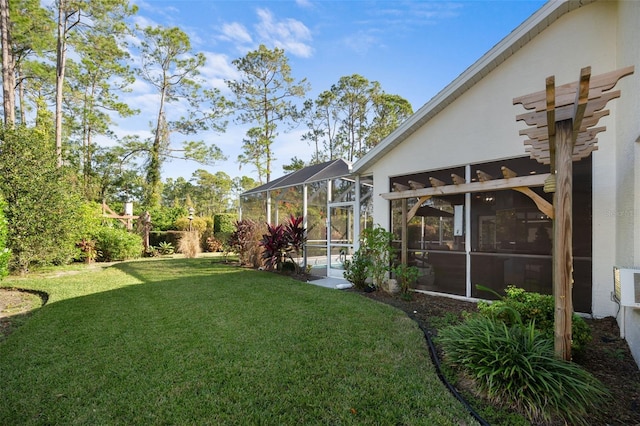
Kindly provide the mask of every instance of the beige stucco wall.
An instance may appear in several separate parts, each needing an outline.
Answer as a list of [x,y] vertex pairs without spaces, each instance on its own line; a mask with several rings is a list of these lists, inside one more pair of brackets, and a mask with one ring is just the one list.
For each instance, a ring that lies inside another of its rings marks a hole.
[[[640,169],[640,48],[637,31],[640,26],[640,2],[620,2],[618,13],[619,23],[617,33],[618,41],[616,53],[619,66],[635,65],[635,74],[622,80],[618,87],[622,92],[622,97],[617,101],[615,119],[617,123],[616,144],[616,204],[610,215],[616,220],[616,265],[628,267],[640,267],[640,173],[636,172]],[[640,309],[625,308],[621,310],[618,321],[633,352],[636,362],[640,364]]]
[[[561,17],[402,143],[388,153],[363,174],[374,174],[375,195],[389,191],[389,177],[430,170],[519,156],[524,153],[523,138],[517,134],[526,124],[515,122],[515,116],[525,111],[520,105],[512,105],[512,98],[545,89],[545,77],[555,75],[557,85],[577,81],[581,67],[591,66],[593,76],[631,65],[635,65],[635,74],[622,79],[616,88],[622,90],[622,98],[609,102],[610,116],[602,118],[599,123],[608,129],[598,135],[598,151],[593,153],[593,301],[592,312],[597,317],[616,315],[619,306],[611,299],[613,266],[640,267],[640,173],[635,173],[640,165],[640,42],[637,31],[640,26],[640,1],[598,1],[575,10]],[[621,309],[618,320],[636,360],[640,365],[640,309]],[[374,196],[374,222],[385,226],[389,224],[389,203],[379,196]]]
[[[592,76],[605,73],[630,64],[621,64],[617,50],[618,39],[617,24],[620,13],[616,2],[596,2],[565,14],[489,74],[401,144],[387,154],[372,167],[377,194],[389,191],[388,180],[390,176],[524,155],[523,137],[517,133],[527,125],[515,121],[515,116],[526,111],[521,106],[512,104],[513,98],[545,89],[545,78],[554,74],[557,85],[577,81],[581,67],[592,66]],[[599,125],[607,125],[607,131],[598,135],[599,150],[593,154],[593,269],[594,297],[593,312],[599,316],[614,315],[617,307],[611,300],[612,280],[612,267],[616,262],[616,222],[618,218],[610,209],[618,202],[616,163],[617,154],[616,135],[617,99],[608,104],[612,116],[601,119]],[[374,220],[385,227],[389,222],[389,203],[377,196],[374,205]],[[624,7],[636,10],[636,2],[625,2]],[[629,49],[639,49],[636,41],[629,44]],[[639,28],[629,22],[630,28]],[[625,15],[627,21],[635,19]]]

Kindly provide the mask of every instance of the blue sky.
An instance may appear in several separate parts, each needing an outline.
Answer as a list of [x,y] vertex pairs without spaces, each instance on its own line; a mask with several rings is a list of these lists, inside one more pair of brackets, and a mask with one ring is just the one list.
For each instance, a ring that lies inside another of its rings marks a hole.
[[[209,61],[202,74],[209,85],[220,88],[225,95],[229,95],[223,80],[233,78],[236,72],[230,62],[263,44],[270,48],[279,47],[285,50],[295,79],[307,78],[312,88],[307,97],[314,99],[343,76],[359,74],[372,81],[378,81],[385,92],[399,95],[410,101],[415,112],[480,57],[544,4],[540,0],[500,1],[477,0],[473,1],[345,1],[299,0],[295,1],[137,0],[139,12],[135,19],[141,25],[178,26],[190,36],[194,50],[205,53]],[[257,178],[250,166],[244,166],[241,171],[236,161],[246,129],[230,122],[226,133],[219,135],[208,133],[197,137],[220,146],[228,160],[213,167],[175,160],[164,165],[162,178],[182,176],[188,180],[195,169],[202,168],[212,173],[223,171],[232,177],[246,175]],[[128,98],[134,106],[141,109],[140,116],[120,122],[119,135],[135,133],[145,137],[149,135],[149,121],[155,118],[154,93],[139,81]],[[295,156],[308,161],[312,149],[299,139],[303,129],[298,129],[286,134],[281,131],[274,145],[277,159],[272,172],[272,179],[283,175],[282,166]]]

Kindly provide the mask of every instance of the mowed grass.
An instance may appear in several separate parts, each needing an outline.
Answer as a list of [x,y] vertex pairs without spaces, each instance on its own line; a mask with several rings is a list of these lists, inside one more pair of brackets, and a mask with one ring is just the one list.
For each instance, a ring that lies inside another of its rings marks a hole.
[[355,424],[462,425],[475,423],[443,386],[433,370],[422,332],[403,312],[352,293],[317,287],[273,274],[230,267],[207,258],[158,260],[121,263],[104,269],[84,270],[56,277],[4,280],[3,285],[41,290],[50,293],[49,303],[35,312],[24,325],[0,343],[0,424],[172,424],[176,425],[233,424]]

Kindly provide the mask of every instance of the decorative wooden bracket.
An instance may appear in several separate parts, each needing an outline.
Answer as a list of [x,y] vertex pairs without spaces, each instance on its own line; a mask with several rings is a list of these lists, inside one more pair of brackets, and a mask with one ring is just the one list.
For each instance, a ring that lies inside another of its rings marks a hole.
[[[533,191],[528,187],[514,187],[512,189],[521,193],[527,196],[532,199],[540,211],[552,219],[554,218],[554,214],[553,205],[545,199]],[[505,179],[514,178],[518,175],[513,171],[504,166],[501,168],[503,175]]]
[[554,76],[547,77],[545,90],[512,99],[514,104],[521,104],[525,109],[534,111],[515,116],[517,121],[523,121],[531,127],[520,131],[520,135],[529,137],[525,142],[525,151],[529,153],[531,157],[544,164],[550,164],[553,174],[556,167],[554,163],[555,149],[555,123],[569,119],[573,122],[572,136],[573,146],[572,160],[576,161],[586,157],[597,149],[597,134],[605,130],[605,127],[595,127],[601,117],[608,115],[609,111],[603,109],[610,100],[620,97],[620,90],[610,91],[620,79],[634,72],[634,67],[630,66],[611,72],[591,77],[591,67],[586,67],[581,70],[579,81],[556,87]]

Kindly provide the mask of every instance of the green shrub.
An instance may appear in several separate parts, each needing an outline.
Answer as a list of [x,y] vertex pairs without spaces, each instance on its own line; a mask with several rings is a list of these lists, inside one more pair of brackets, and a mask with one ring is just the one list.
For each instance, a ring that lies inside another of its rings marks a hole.
[[7,221],[4,215],[4,211],[6,207],[6,203],[1,195],[0,197],[0,280],[4,277],[8,275],[8,267],[11,254],[10,250],[7,247]]
[[404,295],[409,295],[410,285],[416,281],[420,275],[420,271],[417,267],[413,266],[407,266],[406,264],[400,263],[393,270],[399,284],[401,293]]
[[175,229],[182,231],[190,231],[188,230],[197,231],[203,234],[207,229],[207,222],[206,218],[202,217],[194,217],[191,221],[186,217],[179,217],[175,222]]
[[570,424],[585,423],[588,411],[593,405],[603,402],[608,392],[599,381],[576,364],[559,359],[554,356],[553,342],[539,332],[534,323],[508,325],[502,321],[484,316],[473,316],[460,325],[448,327],[440,331],[438,339],[443,348],[446,362],[463,369],[466,374],[482,392],[494,403],[514,408],[523,413],[531,422],[548,421],[554,416],[560,416]]
[[353,255],[351,260],[344,260],[344,278],[353,284],[356,289],[364,289],[366,286],[366,280],[368,276],[369,259],[358,249]]
[[138,235],[122,229],[103,227],[98,232],[96,236],[96,247],[100,254],[99,260],[110,262],[111,261],[131,259],[140,257],[143,252],[143,247],[142,238]]
[[[554,337],[554,297],[533,292],[528,292],[523,289],[512,286],[508,286],[505,290],[505,296],[498,300],[491,303],[483,302],[478,302],[478,309],[482,315],[499,319],[510,325],[519,322],[526,323],[535,322],[536,328],[547,338],[553,341]],[[572,353],[579,356],[584,350],[587,344],[592,338],[590,328],[583,318],[574,313],[572,319]]]
[[67,168],[57,166],[57,159],[55,153],[55,144],[51,135],[41,129],[32,129],[25,126],[16,126],[12,128],[4,128],[0,127],[0,144],[2,148],[0,159],[0,191],[6,200],[5,216],[7,223],[7,246],[12,252],[10,267],[26,273],[32,265],[63,264],[70,262],[78,251],[76,247],[80,199],[72,184],[74,177]]
[[237,219],[237,214],[233,213],[222,213],[214,215],[213,221],[213,230],[215,234],[222,233],[226,233],[231,234],[235,229],[235,223]]
[[176,221],[178,218],[187,216],[188,212],[186,207],[154,207],[149,209],[152,224],[155,231],[159,231],[178,230],[175,226]]
[[361,254],[369,259],[368,275],[372,278],[373,284],[376,288],[380,288],[384,283],[388,273],[391,271],[391,265],[394,255],[394,250],[391,245],[393,234],[387,231],[378,224],[373,227],[362,230],[361,235],[362,239],[359,250]]

